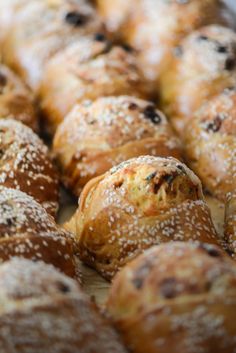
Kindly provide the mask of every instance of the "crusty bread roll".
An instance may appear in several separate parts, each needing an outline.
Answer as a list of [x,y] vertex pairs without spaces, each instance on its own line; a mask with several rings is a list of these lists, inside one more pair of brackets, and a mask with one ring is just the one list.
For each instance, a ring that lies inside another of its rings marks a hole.
[[30,127],[37,132],[38,128],[38,123],[36,113],[34,108],[33,99],[32,95],[30,91],[24,84],[10,69],[3,65],[0,65],[0,118],[11,118],[22,122]]
[[176,57],[162,81],[162,104],[164,109],[179,133],[183,133],[186,125],[192,118],[193,114],[206,102],[214,96],[220,93],[227,87],[235,86],[236,82],[236,33],[229,29],[224,27],[214,25],[199,29],[186,37],[178,49]]
[[78,273],[74,258],[75,252],[74,240],[71,234],[60,228],[56,224],[52,217],[46,212],[44,208],[31,197],[24,193],[18,190],[0,187],[0,262],[5,261],[14,256],[28,258],[32,260],[43,261],[47,263],[51,263],[69,276],[78,278]]
[[234,89],[227,89],[204,105],[200,109],[189,123],[184,133],[185,139],[185,153],[190,167],[200,178],[206,188],[215,196],[225,201],[227,193],[236,190],[236,90]]
[[48,154],[48,149],[36,134],[29,128],[21,123],[11,119],[0,119],[0,158],[1,162],[0,167],[0,185],[21,190],[30,195],[43,205],[50,214],[55,215],[58,208],[59,187],[58,176]]
[[6,353],[119,353],[126,353],[122,345],[118,336],[106,320],[102,317],[93,303],[91,303],[75,281],[60,273],[54,267],[41,263],[35,263],[31,261],[23,259],[14,259],[0,266],[0,301],[1,305],[0,320],[0,351]]
[[58,128],[54,138],[53,149],[54,154],[57,159],[62,172],[65,185],[72,189],[75,194],[79,195],[84,185],[91,179],[104,173],[112,167],[125,160],[142,155],[154,155],[164,157],[171,156],[181,159],[181,144],[174,134],[166,118],[161,112],[156,109],[154,104],[147,101],[142,100],[129,96],[120,96],[118,97],[103,97],[99,98],[93,102],[87,102],[75,106]]
[[136,7],[131,16],[126,26],[123,26],[124,37],[133,47],[139,50],[140,54],[140,64],[147,78],[158,81],[160,75],[164,75],[169,69],[169,65],[176,46],[178,46],[181,39],[194,30],[202,26],[212,24],[222,24],[231,22],[231,15],[227,16],[225,7],[220,0],[202,0],[180,1],[173,0],[169,1],[157,0],[139,0]]
[[143,353],[145,348],[145,353],[198,353],[235,353],[236,326],[234,320],[236,309],[236,267],[234,261],[217,247],[206,244],[172,243],[152,248],[129,264],[117,275],[110,291],[107,308],[116,326],[122,335],[125,341],[133,353]]
[[131,95],[146,98],[147,94],[144,80],[136,64],[136,57],[134,53],[128,51],[124,48],[119,46],[114,46],[102,34],[96,34],[94,37],[84,38],[73,44],[50,60],[43,75],[40,89],[41,107],[42,112],[45,118],[45,125],[53,133],[57,127],[76,103],[80,103],[85,100],[94,100],[100,97],[108,96]]
[[103,30],[103,26],[98,15],[87,1],[81,0],[31,0],[26,3],[24,1],[13,13],[11,24],[3,46],[3,58],[6,63],[22,76],[22,77],[32,89],[37,90],[38,84],[41,78],[42,72],[46,63],[55,53],[64,48],[69,44],[80,39],[82,36],[99,31]]
[[224,231],[225,241],[229,244],[229,248],[232,253],[234,258],[235,258],[236,254],[236,192],[234,189],[234,192],[228,194],[227,197],[225,213],[225,227]]
[[76,225],[77,246],[80,259],[95,269],[106,279],[111,279],[120,268],[143,251],[153,245],[171,241],[202,241],[212,243],[218,243],[217,236],[211,218],[209,209],[204,200],[200,181],[194,173],[187,168],[184,164],[173,158],[165,158],[145,156],[129,160],[113,168],[102,176],[91,180],[82,191],[78,210],[72,220]]

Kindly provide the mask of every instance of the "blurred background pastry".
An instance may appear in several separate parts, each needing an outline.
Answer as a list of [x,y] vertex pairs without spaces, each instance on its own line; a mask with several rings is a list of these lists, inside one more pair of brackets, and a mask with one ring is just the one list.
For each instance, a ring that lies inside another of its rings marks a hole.
[[59,126],[54,137],[53,150],[54,155],[62,172],[62,178],[66,186],[70,189],[77,195],[79,195],[84,185],[91,179],[104,173],[112,167],[128,159],[142,155],[151,155],[165,157],[171,156],[181,159],[182,149],[180,141],[174,134],[172,129],[165,116],[159,111],[158,111],[153,103],[129,96],[121,96],[117,97],[103,97],[99,98],[93,102],[86,102],[75,106],[65,119]]
[[162,98],[162,103],[164,110],[167,114],[175,128],[181,135],[184,131],[186,124],[191,120],[193,115],[203,104],[216,95],[220,93],[226,88],[236,85],[236,33],[225,27],[212,25],[198,30],[189,34],[183,41],[178,49],[179,53],[173,61],[168,71],[162,81],[162,88],[161,92]]
[[2,49],[4,62],[14,69],[26,82],[32,89],[37,90],[46,63],[53,55],[75,41],[79,41],[84,36],[104,29],[98,15],[93,8],[87,1],[81,0],[45,0],[41,1],[35,0],[30,0],[19,5],[15,5],[14,12]]
[[136,55],[123,47],[114,45],[102,35],[99,32],[92,37],[84,39],[73,44],[53,58],[46,67],[42,79],[40,90],[40,105],[45,121],[45,125],[49,132],[54,133],[57,127],[76,103],[80,103],[86,100],[94,100],[100,97],[126,95],[132,95],[143,98],[148,96],[147,90],[144,79],[136,63]]
[[170,243],[152,248],[125,267],[116,277],[110,291],[107,307],[109,313],[129,348],[135,353],[142,353],[145,345],[145,353],[165,353],[169,352],[176,353],[182,352],[189,353],[201,352],[216,353],[233,353],[235,349],[235,339],[236,329],[234,323],[234,318],[236,307],[236,267],[234,261],[217,247],[206,244]]
[[54,216],[56,215],[58,209],[59,195],[59,182],[56,170],[49,155],[48,148],[43,142],[30,128],[15,120],[9,119],[0,119],[0,156],[1,160],[0,169],[0,185],[20,190],[25,192],[31,196],[40,203],[48,212]]
[[39,353],[86,353],[90,352],[103,353],[125,353],[126,351],[116,333],[109,323],[102,317],[95,306],[83,292],[76,282],[59,272],[51,266],[41,263],[35,263],[28,260],[18,259],[14,259],[0,266],[0,300],[2,304],[1,308],[0,323],[0,347],[2,352],[11,353],[15,351],[22,353],[36,352]]
[[52,264],[63,272],[72,277],[79,279],[79,272],[76,264],[75,253],[75,244],[72,235],[64,230],[57,226],[54,220],[45,210],[41,205],[28,195],[18,190],[0,186],[0,262],[6,261],[13,257],[21,257],[30,259],[34,261],[43,261],[47,263]]
[[233,192],[236,188],[236,88],[225,89],[222,93],[207,101],[193,117],[185,130],[184,137],[185,135],[185,154],[190,168],[199,176],[205,188],[213,195],[226,202],[226,197],[229,192]]

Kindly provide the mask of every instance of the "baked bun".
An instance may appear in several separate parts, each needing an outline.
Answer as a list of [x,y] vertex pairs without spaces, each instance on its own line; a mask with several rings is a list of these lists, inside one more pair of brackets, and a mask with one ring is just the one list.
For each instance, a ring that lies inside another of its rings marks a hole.
[[169,66],[174,49],[186,35],[199,27],[215,23],[222,24],[230,22],[230,20],[234,21],[226,11],[225,7],[220,0],[201,0],[181,1],[173,0],[169,1],[161,0],[139,0],[132,8],[132,13],[123,28],[124,38],[130,44],[140,52],[140,65],[143,69],[148,79],[153,80],[158,80],[160,74],[162,75],[169,70]]
[[152,103],[129,96],[120,96],[118,97],[106,97],[99,98],[93,102],[86,102],[75,107],[58,128],[54,138],[53,150],[63,174],[63,178],[65,185],[72,189],[75,194],[79,195],[84,185],[91,179],[104,173],[112,167],[125,160],[142,155],[154,155],[163,157],[172,156],[181,159],[181,149],[180,142],[174,135],[172,129],[167,121],[166,117],[159,111],[155,107]]
[[35,261],[42,261],[52,264],[68,275],[76,278],[78,274],[76,269],[74,256],[75,250],[74,241],[70,233],[60,228],[56,224],[52,217],[46,212],[44,208],[31,197],[24,193],[18,190],[0,187],[0,262],[5,261],[14,256],[28,258]]
[[185,129],[185,150],[187,159],[190,167],[200,178],[206,188],[215,196],[225,201],[227,193],[236,189],[236,89],[228,89],[211,100],[200,109],[189,123],[187,129]]
[[27,4],[23,3],[15,14],[10,30],[6,38],[3,50],[4,61],[16,71],[27,83],[32,88],[36,90],[46,63],[55,53],[64,48],[72,42],[80,40],[82,36],[99,31],[103,30],[103,26],[98,15],[92,7],[85,0],[46,0],[42,1],[34,0],[30,0]]
[[0,119],[0,157],[1,161],[0,168],[0,185],[21,190],[30,195],[45,207],[45,208],[50,214],[55,215],[58,208],[59,184],[57,174],[48,155],[48,149],[36,134],[29,128],[21,123],[11,119]]
[[162,81],[162,104],[175,127],[179,133],[183,133],[185,126],[191,120],[194,113],[207,101],[214,96],[221,93],[225,88],[236,85],[236,33],[227,28],[219,26],[208,26],[192,33],[181,44],[177,51],[178,55],[176,57]]
[[0,65],[0,118],[10,118],[18,120],[32,128],[34,130],[38,130],[38,123],[36,113],[34,108],[32,95],[28,88],[24,85],[22,81],[9,69],[5,65]]
[[126,266],[115,279],[110,292],[107,308],[116,326],[122,334],[125,341],[133,353],[142,353],[145,344],[145,353],[177,353],[181,352],[188,353],[235,353],[235,345],[236,328],[234,320],[236,309],[236,267],[234,261],[217,247],[206,244],[172,243],[154,247]]
[[185,165],[173,158],[165,158],[146,156],[129,160],[113,168],[105,174],[90,181],[82,191],[78,210],[75,216],[78,252],[81,260],[95,269],[107,279],[111,279],[120,268],[147,248],[160,243],[179,240],[184,241],[203,241],[211,243],[217,243],[217,236],[211,218],[209,209],[204,200],[200,180]]
[[80,103],[84,100],[94,100],[102,96],[134,95],[142,98],[147,96],[144,80],[136,64],[136,58],[134,53],[127,51],[124,47],[114,46],[101,34],[97,34],[91,38],[84,38],[78,42],[73,44],[53,58],[47,65],[42,79],[40,91],[41,104],[41,108],[44,115],[47,127],[53,132],[63,119],[76,103]]
[[225,227],[224,232],[225,236],[225,240],[229,245],[229,249],[233,255],[234,259],[236,255],[236,191],[232,192],[227,195],[227,199],[225,213]]
[[11,353],[15,352],[22,353],[93,353],[124,353],[125,351],[120,342],[118,336],[107,322],[99,313],[94,304],[91,303],[75,281],[60,273],[54,267],[41,263],[35,263],[31,261],[23,259],[14,259],[0,266],[0,299],[1,303],[0,326],[0,343],[1,351],[5,353]]

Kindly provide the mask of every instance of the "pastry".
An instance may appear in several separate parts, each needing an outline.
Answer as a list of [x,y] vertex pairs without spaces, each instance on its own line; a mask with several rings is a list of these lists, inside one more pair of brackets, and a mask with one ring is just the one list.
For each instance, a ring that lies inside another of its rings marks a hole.
[[46,67],[42,79],[40,90],[40,104],[43,115],[44,115],[45,125],[49,132],[54,133],[57,127],[63,120],[69,111],[73,108],[76,103],[80,103],[85,100],[94,100],[98,98],[108,96],[131,95],[143,98],[147,97],[145,82],[136,64],[136,58],[135,53],[131,52],[125,48],[111,44],[104,36],[98,33],[94,37],[86,38],[73,44],[53,58]]
[[0,119],[0,185],[12,188],[18,189],[30,195],[40,203],[41,203],[48,212],[55,216],[58,208],[59,186],[58,176],[56,171],[49,156],[47,147],[35,133],[29,128],[21,123],[11,119]]
[[120,268],[144,250],[154,245],[172,241],[202,241],[212,243],[218,243],[218,238],[211,219],[210,211],[204,200],[201,183],[197,176],[182,163],[174,158],[166,158],[147,156],[142,156],[122,163],[101,176],[91,180],[82,191],[79,202],[79,207],[72,220],[75,224],[78,253],[81,260],[98,271],[103,277],[110,280]]
[[226,200],[226,194],[236,189],[236,91],[233,87],[232,89],[227,89],[203,105],[197,113],[193,117],[185,130],[185,154],[190,167],[200,178],[206,189],[213,195],[224,201]]
[[234,261],[217,247],[207,244],[171,243],[152,248],[129,264],[117,275],[111,288],[107,305],[107,309],[116,326],[132,353],[144,353],[143,347],[145,346],[145,353],[177,353],[181,352],[188,353],[235,353],[235,346],[236,328],[234,322],[236,307],[236,267]]
[[161,97],[163,109],[167,114],[177,131],[181,134],[185,131],[185,127],[192,118],[193,114],[206,102],[217,94],[222,93],[223,89],[236,85],[236,33],[229,29],[221,26],[212,25],[207,27],[202,28],[190,34],[182,42],[178,49],[176,58],[169,67],[169,69],[161,83]]
[[35,263],[31,261],[23,259],[14,259],[0,266],[0,300],[1,304],[0,325],[0,351],[6,353],[81,353],[126,353],[118,336],[110,325],[100,314],[95,306],[82,291],[76,282],[64,275],[60,273],[53,267],[42,263]]
[[32,94],[28,88],[24,84],[10,69],[3,65],[0,65],[0,118],[11,118],[20,121],[25,124],[32,128],[33,130],[38,131],[38,122],[33,99]]
[[43,207],[30,196],[18,190],[4,187],[0,187],[0,262],[6,261],[13,257],[21,257],[30,259],[34,261],[43,261],[47,263],[52,264],[63,272],[72,277],[80,278],[75,261],[75,246],[73,237],[70,233],[58,227],[53,218],[47,213]]
[[153,103],[135,98],[130,96],[121,96],[117,97],[103,97],[99,98],[93,102],[86,102],[75,106],[65,119],[59,126],[54,137],[53,150],[54,155],[62,172],[64,184],[77,195],[79,195],[84,185],[91,179],[102,174],[114,166],[125,160],[142,155],[154,155],[163,157],[172,156],[180,159],[182,150],[180,142],[173,132],[165,116],[159,111],[158,111]]
[[27,83],[33,90],[37,90],[45,64],[53,55],[64,48],[71,43],[78,41],[84,36],[94,32],[103,30],[103,26],[98,15],[94,10],[93,7],[83,0],[29,0],[27,4],[23,3],[14,14],[8,33],[4,42],[3,51],[3,60],[18,73]]

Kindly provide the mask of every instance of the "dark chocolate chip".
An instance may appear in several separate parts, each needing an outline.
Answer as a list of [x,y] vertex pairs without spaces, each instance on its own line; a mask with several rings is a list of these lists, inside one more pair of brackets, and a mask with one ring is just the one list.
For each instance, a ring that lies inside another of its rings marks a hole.
[[59,292],[66,293],[70,292],[70,290],[69,286],[68,286],[61,282],[59,282],[57,283],[58,289],[61,291]]
[[150,120],[155,124],[160,124],[162,119],[161,118],[161,117],[157,112],[154,105],[149,105],[144,109],[144,113],[143,111],[145,118],[146,118]]
[[176,175],[164,175],[164,177],[163,177],[166,182],[170,185],[174,180],[176,177]]
[[220,130],[222,123],[222,119],[218,116],[216,116],[214,120],[211,122],[210,122],[206,125],[206,129],[207,131],[218,132]]
[[197,39],[201,41],[207,41],[208,39],[208,37],[204,35],[199,35]]
[[186,174],[186,170],[185,169],[182,165],[179,164],[176,166],[178,170],[179,170],[184,174]]
[[7,80],[6,76],[2,73],[0,71],[0,86],[2,86],[2,87],[6,85],[7,84]]
[[160,285],[160,288],[162,296],[168,299],[172,299],[172,298],[176,297],[177,293],[176,288],[176,279],[171,277],[172,278],[168,278],[164,279]]
[[218,46],[217,47],[217,51],[220,53],[227,53],[228,52],[228,48],[226,46],[220,45]]
[[200,248],[206,251],[207,252],[209,256],[214,257],[221,257],[221,252],[216,248],[208,244],[200,244]]
[[155,172],[154,172],[150,174],[146,177],[146,181],[150,181],[156,176],[157,172],[156,170]]
[[96,33],[94,37],[95,40],[101,42],[103,42],[107,40],[106,36],[102,33]]
[[65,17],[65,21],[69,24],[75,26],[81,26],[85,24],[87,20],[87,17],[80,13],[75,11],[71,11],[73,12],[68,12]]
[[225,70],[230,71],[232,71],[235,67],[235,63],[236,63],[234,58],[227,58],[225,64]]
[[124,50],[128,52],[133,52],[133,48],[128,44],[126,43],[124,43],[121,45]]
[[136,110],[138,107],[138,105],[134,103],[130,103],[128,107],[129,110]]

